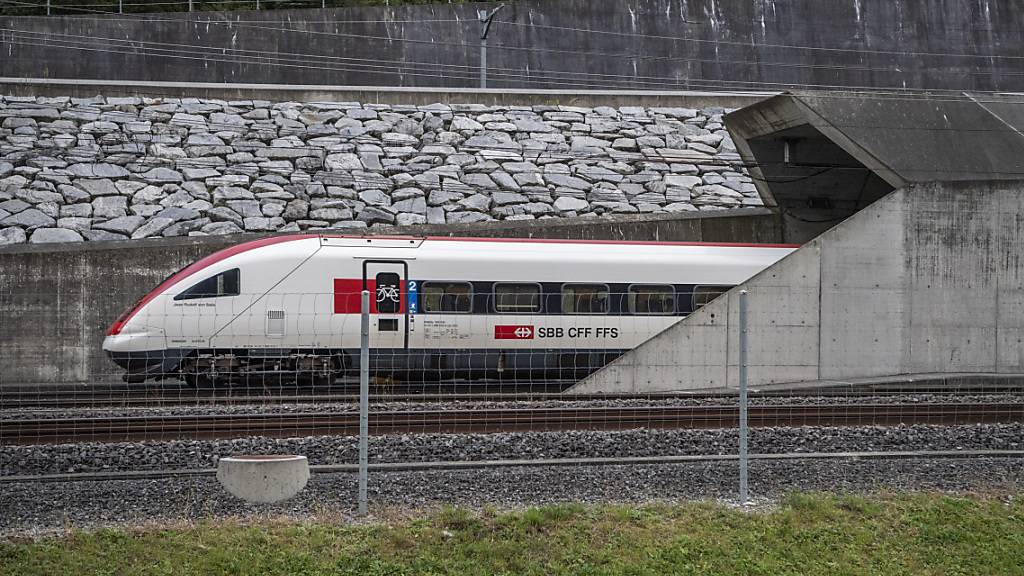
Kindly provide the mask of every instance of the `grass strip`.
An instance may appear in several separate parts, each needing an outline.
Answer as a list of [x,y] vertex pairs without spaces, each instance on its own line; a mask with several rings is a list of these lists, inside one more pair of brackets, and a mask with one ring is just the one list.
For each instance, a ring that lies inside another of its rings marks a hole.
[[752,511],[707,502],[641,505],[557,505],[508,512],[443,508],[415,518],[359,525],[314,520],[309,522],[278,521],[258,523],[216,522],[170,529],[74,531],[63,537],[0,544],[0,574],[289,574],[293,575],[516,574],[700,575],[857,574],[886,575],[1024,574],[1024,499],[1017,495],[958,496],[924,493],[874,495],[795,494],[768,508]]

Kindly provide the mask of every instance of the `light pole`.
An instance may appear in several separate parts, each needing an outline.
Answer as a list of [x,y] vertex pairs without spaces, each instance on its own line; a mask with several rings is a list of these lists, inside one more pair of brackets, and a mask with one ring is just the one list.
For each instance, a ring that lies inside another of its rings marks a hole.
[[478,9],[478,17],[481,24],[481,30],[480,37],[481,41],[480,52],[480,88],[486,88],[486,71],[487,65],[486,61],[487,53],[487,37],[495,14],[506,5],[502,4],[488,12],[486,9]]

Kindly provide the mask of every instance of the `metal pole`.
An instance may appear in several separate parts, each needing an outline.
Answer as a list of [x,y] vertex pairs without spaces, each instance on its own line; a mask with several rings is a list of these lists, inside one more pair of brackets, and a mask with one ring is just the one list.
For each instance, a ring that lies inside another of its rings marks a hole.
[[504,7],[503,3],[489,12],[485,9],[478,9],[478,17],[481,24],[481,30],[480,37],[481,41],[480,52],[480,88],[486,88],[487,48],[487,40],[491,24],[496,13]]
[[485,36],[481,41],[480,54],[480,88],[486,88],[486,72],[487,66],[486,62],[487,50],[487,40]]
[[123,14],[123,0],[119,0],[118,4],[119,8],[119,14]]
[[53,0],[47,0],[46,7],[46,12],[47,16],[50,16],[51,14],[51,1]]
[[188,11],[191,12],[193,11],[193,0],[189,0],[188,5]]
[[367,515],[368,511],[367,498],[368,457],[368,414],[369,372],[370,294],[368,290],[363,290],[361,294],[361,338],[360,361],[360,395],[359,466],[358,511],[359,515]]
[[748,348],[747,302],[747,290],[740,290],[739,295],[739,469],[739,499],[741,504],[746,504],[748,500],[748,448],[747,443],[748,437],[747,416],[748,402],[747,396]]
[[260,0],[256,0],[256,8],[254,8],[258,11],[260,8]]

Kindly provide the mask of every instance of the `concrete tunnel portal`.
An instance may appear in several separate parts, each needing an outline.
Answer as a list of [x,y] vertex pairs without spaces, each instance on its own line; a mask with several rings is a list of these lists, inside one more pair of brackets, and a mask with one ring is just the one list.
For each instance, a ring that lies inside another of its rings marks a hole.
[[738,381],[738,291],[749,290],[750,384],[760,387],[880,381],[889,378],[971,377],[1022,378],[1024,363],[1024,211],[1024,96],[1009,94],[869,94],[843,93],[784,93],[726,115],[725,122],[766,206],[782,214],[787,238],[803,244],[799,250],[628,353],[570,389],[574,393],[734,389]]

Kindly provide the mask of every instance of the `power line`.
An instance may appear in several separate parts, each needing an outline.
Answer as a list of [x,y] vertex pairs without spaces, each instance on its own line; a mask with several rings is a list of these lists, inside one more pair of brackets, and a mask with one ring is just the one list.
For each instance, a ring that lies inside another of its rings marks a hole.
[[[860,171],[881,168],[881,164],[875,167],[864,165],[855,166],[833,163],[803,163],[796,165],[782,161],[768,162],[759,161],[747,162],[736,154],[735,160],[727,160],[702,152],[686,149],[662,153],[666,149],[651,148],[649,152],[637,152],[617,151],[599,154],[576,149],[566,151],[543,149],[533,149],[496,143],[483,146],[470,146],[457,149],[455,153],[494,152],[514,153],[518,158],[496,158],[492,160],[506,162],[537,160],[541,158],[570,161],[587,161],[593,164],[608,161],[659,162],[671,164],[690,164],[698,166],[728,168],[734,170],[777,167],[818,170],[813,174],[789,178],[781,181],[747,174],[753,180],[771,183],[787,183],[791,181],[809,179],[832,170]],[[978,173],[978,169],[929,168],[930,172],[953,175]],[[236,124],[195,123],[192,127],[219,128],[234,131],[244,128]],[[987,174],[999,176],[1024,176],[1024,165],[1021,170],[984,170]],[[295,146],[288,149],[322,152],[325,156],[329,152],[324,146]],[[380,145],[381,139],[355,137],[349,142],[356,145],[369,143]],[[378,179],[348,174],[354,184],[365,183],[376,183]],[[544,174],[564,174],[547,172],[539,167],[536,171],[528,170],[522,172]],[[898,172],[909,168],[884,166]],[[161,163],[169,159],[148,155],[143,158],[159,158]],[[245,132],[259,129],[255,126],[245,126]],[[420,149],[404,155],[422,154]],[[441,173],[437,173],[439,180],[446,176]],[[262,158],[261,161],[272,161],[272,158]],[[383,146],[385,157],[388,146]],[[185,129],[187,125],[175,124]],[[203,167],[197,158],[197,166]]]
[[[507,78],[520,79],[534,83],[568,86],[585,86],[604,87],[616,83],[634,86],[648,85],[655,88],[663,88],[667,84],[692,89],[703,86],[713,88],[728,87],[734,89],[738,86],[762,88],[770,86],[775,89],[785,88],[844,89],[867,89],[868,87],[820,84],[773,83],[760,81],[713,80],[697,80],[647,76],[609,75],[568,71],[530,71],[507,68],[497,68],[496,75],[503,75]],[[43,36],[66,36],[98,41],[128,43],[133,45],[146,44],[181,46],[190,50],[243,51],[242,49],[220,48],[209,46],[163,43],[64,34],[15,29],[4,29],[14,33]],[[393,60],[369,60],[372,62],[389,62],[401,67],[409,66],[414,68],[418,66],[449,67],[471,69],[467,65],[397,61]],[[547,81],[543,79],[557,75],[560,79],[569,76],[596,76],[606,84],[558,81]],[[358,60],[368,60],[363,59],[305,54],[293,54],[305,58],[316,58]],[[153,49],[140,51],[136,49],[134,53],[161,56]],[[459,76],[434,74],[439,77],[461,78]],[[960,93],[952,90],[931,90],[935,92],[943,92]],[[407,75],[424,75],[414,72],[400,72]],[[510,70],[515,72],[502,74],[501,70]],[[905,89],[889,88],[903,92],[910,91]],[[387,70],[381,73],[400,74]],[[342,71],[357,71],[345,69],[335,69]],[[1014,75],[1020,75],[1024,73],[1010,73]],[[259,51],[250,52],[264,53]]]
[[[130,43],[133,48],[137,45],[146,46],[170,46],[191,50],[214,50],[222,52],[254,53],[258,55],[287,56],[295,56],[308,59],[323,59],[355,62],[360,61],[372,62],[367,66],[388,69],[393,67],[380,64],[392,64],[402,67],[421,67],[454,68],[469,70],[476,70],[475,66],[455,64],[420,62],[399,60],[375,59],[320,55],[304,53],[273,52],[232,48],[220,48],[212,46],[148,41],[45,32],[7,28],[0,30],[45,37],[57,36],[109,43]],[[560,77],[570,76],[595,77],[601,80],[616,81],[634,84],[659,84],[668,83],[683,84],[691,81],[680,82],[678,78],[636,75],[610,74],[555,70],[537,70],[523,75],[524,69],[493,67],[496,73],[511,71],[508,77],[517,77],[530,79],[556,75]],[[1007,75],[1024,75],[1024,72],[1014,72]]]
[[773,48],[827,52],[905,56],[953,58],[962,57],[974,58],[1022,60],[1024,56],[996,56],[960,53],[883,50],[864,48],[843,48],[782,44],[744,42],[716,39],[683,38],[681,37],[613,31],[608,31],[531,23],[525,23],[502,20],[501,23],[513,26],[547,29],[563,32],[574,32],[598,35],[610,35],[639,38],[645,40],[668,40],[676,42],[688,42],[717,45],[731,45],[749,48]]
[[[602,30],[501,20],[504,25],[599,35],[609,35],[638,38],[645,41],[660,40],[718,45],[730,45],[748,48],[776,48],[809,51],[923,57],[960,58],[982,58],[992,60],[1024,60],[1024,56],[1006,55],[992,55],[940,52],[910,51],[812,46],[792,44],[759,43],[714,39],[691,38],[627,32]],[[231,24],[281,22],[294,22],[292,21],[260,20],[207,20],[202,22],[209,24]],[[429,22],[475,24],[475,20],[468,19],[407,20],[402,23],[414,23]],[[321,21],[311,20],[306,24],[325,23],[396,23],[401,21],[386,20]],[[355,35],[356,38],[429,43],[435,42],[412,39],[399,39],[367,35]],[[292,29],[276,29],[281,31],[348,36],[348,34]],[[13,4],[45,8],[44,4],[25,2],[17,0],[7,0]],[[180,22],[180,20],[154,19],[138,15],[137,19],[149,21],[169,21]],[[446,42],[442,45],[458,45],[479,49],[479,44],[463,44]],[[518,47],[502,46],[506,49],[533,50],[554,50]],[[622,55],[619,57],[640,58],[644,55]],[[590,52],[585,55],[610,55]],[[167,2],[163,4],[183,4],[172,2]],[[260,0],[265,1],[287,1],[285,0]],[[686,22],[694,25],[698,22]],[[233,3],[228,0],[224,3]]]

